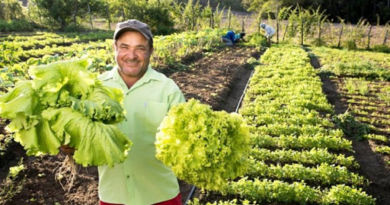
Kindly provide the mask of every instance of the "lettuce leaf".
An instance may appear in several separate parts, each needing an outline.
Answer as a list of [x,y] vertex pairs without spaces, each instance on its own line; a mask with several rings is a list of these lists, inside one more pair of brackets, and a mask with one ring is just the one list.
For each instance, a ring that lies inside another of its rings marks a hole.
[[76,149],[73,157],[76,162],[84,166],[93,165],[97,166],[104,165],[112,166],[116,163],[122,162],[125,158],[132,144],[129,138],[122,133],[115,125],[108,125],[102,122],[93,120],[70,108],[62,108],[58,109],[50,108],[43,113],[44,118],[48,120],[51,127],[57,136],[62,136],[66,144],[70,145]]

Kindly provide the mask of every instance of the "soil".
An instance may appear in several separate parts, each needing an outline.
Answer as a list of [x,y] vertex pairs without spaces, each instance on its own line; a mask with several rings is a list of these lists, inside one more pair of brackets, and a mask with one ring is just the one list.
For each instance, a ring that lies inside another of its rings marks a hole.
[[[369,186],[365,188],[368,193],[377,199],[376,204],[379,205],[390,205],[390,171],[384,161],[384,156],[373,151],[375,146],[371,140],[367,140],[361,141],[353,138],[349,138],[352,142],[353,147],[354,151],[354,156],[360,166],[360,174],[364,176],[371,182]],[[323,91],[326,95],[329,102],[334,106],[336,115],[345,113],[348,108],[347,98],[343,95],[342,84],[340,83],[341,79],[337,78],[330,78],[328,75],[324,74],[320,75],[323,85]],[[319,60],[314,56],[310,55],[311,63],[314,68],[320,68],[321,66]]]
[[[65,155],[32,157],[26,155],[23,149],[18,143],[13,142],[8,145],[7,153],[3,156],[0,156],[1,161],[0,176],[0,204],[12,205],[31,204],[80,204],[84,205],[93,204],[98,204],[98,194],[97,190],[98,180],[96,167],[83,168],[79,169],[79,173],[72,186],[64,180],[70,176],[64,176],[56,179],[55,173],[65,159]],[[182,71],[172,72],[165,68],[157,68],[175,81],[182,90],[187,99],[194,98],[210,105],[216,110],[226,110],[231,112],[236,109],[237,105],[251,72],[250,66],[246,64],[246,60],[251,57],[258,57],[259,55],[255,48],[235,46],[223,48],[208,56],[199,53],[187,58],[182,62],[187,69]],[[17,165],[22,158],[25,169],[15,178],[11,178],[7,177],[9,167]],[[186,200],[191,189],[190,185],[180,181],[182,197],[183,202]],[[6,134],[2,128],[0,134]],[[68,171],[65,175],[70,175]]]

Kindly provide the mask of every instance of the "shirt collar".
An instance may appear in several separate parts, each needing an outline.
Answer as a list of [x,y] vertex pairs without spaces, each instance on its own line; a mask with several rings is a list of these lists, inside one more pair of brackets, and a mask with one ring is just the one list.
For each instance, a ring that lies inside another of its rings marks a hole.
[[[149,82],[155,80],[159,81],[161,79],[158,74],[157,71],[154,70],[151,65],[149,65],[145,73],[130,89],[130,90],[141,85]],[[127,87],[125,83],[121,77],[119,73],[118,68],[116,65],[110,72],[109,77],[111,77],[116,81],[122,82],[123,86],[122,84],[121,86]]]

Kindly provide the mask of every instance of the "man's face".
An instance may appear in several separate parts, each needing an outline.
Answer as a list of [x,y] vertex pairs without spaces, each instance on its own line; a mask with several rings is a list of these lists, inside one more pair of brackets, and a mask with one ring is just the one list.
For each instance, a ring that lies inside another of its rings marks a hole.
[[120,74],[124,77],[131,78],[140,79],[143,75],[148,67],[150,58],[153,48],[150,48],[148,41],[142,34],[136,31],[127,31],[122,34],[114,44],[115,50],[115,59],[118,65]]

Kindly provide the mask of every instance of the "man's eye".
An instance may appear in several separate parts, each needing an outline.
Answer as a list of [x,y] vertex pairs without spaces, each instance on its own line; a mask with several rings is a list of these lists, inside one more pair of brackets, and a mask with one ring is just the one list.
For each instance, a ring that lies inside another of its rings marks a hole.
[[137,46],[136,51],[141,52],[145,52],[146,50],[146,48],[144,47],[138,47]]

